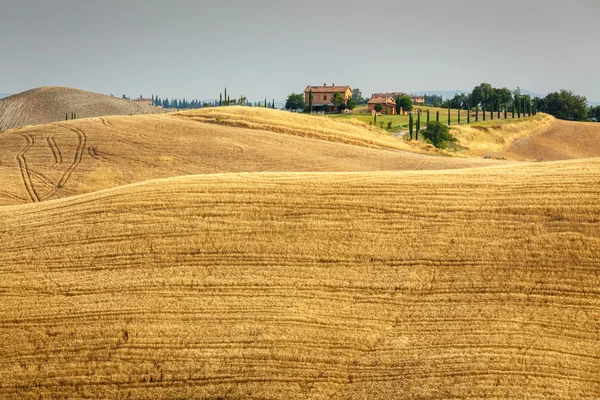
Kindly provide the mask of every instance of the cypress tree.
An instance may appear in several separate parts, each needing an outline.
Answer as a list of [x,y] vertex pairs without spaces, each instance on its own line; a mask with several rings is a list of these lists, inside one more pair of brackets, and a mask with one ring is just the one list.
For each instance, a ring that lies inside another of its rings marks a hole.
[[224,105],[222,103],[222,93],[220,93],[219,106],[220,106]]
[[518,117],[520,120],[521,116],[521,102],[519,102],[521,101],[517,102],[517,111]]
[[507,117],[507,106],[508,105],[504,104],[504,118],[506,121]]
[[421,126],[421,123],[420,112],[417,112],[417,116],[416,131],[416,140],[419,140],[419,134]]
[[458,125],[462,124],[461,123],[461,110],[459,107],[458,112]]
[[275,109],[275,101],[273,98],[272,106],[273,104],[273,109]]
[[430,119],[430,111],[431,110],[427,109],[427,123],[429,123]]
[[313,94],[312,89],[310,89],[309,94],[309,110],[311,114],[313,111]]
[[500,103],[498,100],[497,107],[497,119],[501,119],[501,108]]
[[494,104],[492,101],[490,109],[490,120],[493,120],[494,116]]
[[436,114],[436,121],[439,122],[439,109]]
[[471,118],[470,114],[471,108],[469,103],[467,106],[467,124],[470,124],[470,118]]
[[483,121],[486,121],[486,113],[485,104],[482,104],[483,117]]
[[412,113],[410,114],[409,115],[409,128],[410,140],[413,140],[413,117]]
[[515,105],[513,100],[512,107],[512,119],[516,118],[515,117]]
[[66,113],[65,116],[65,120],[68,120],[68,113]]
[[267,98],[265,97],[264,103],[264,107],[267,108]]
[[448,126],[452,125],[451,124],[451,110],[449,105],[448,110]]
[[224,97],[226,107],[227,106],[229,105],[228,100],[227,90],[225,86],[224,93]]

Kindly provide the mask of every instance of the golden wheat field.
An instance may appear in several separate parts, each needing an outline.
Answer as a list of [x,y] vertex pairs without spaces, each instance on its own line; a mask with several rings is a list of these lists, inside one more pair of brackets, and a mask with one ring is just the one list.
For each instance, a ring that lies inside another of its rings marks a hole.
[[[600,158],[547,162],[522,162],[429,156],[402,151],[379,131],[321,119],[302,131],[311,118],[268,110],[220,110],[217,116],[204,111],[155,116],[107,117],[23,128],[0,133],[0,243],[0,399],[369,399],[600,398]],[[517,137],[539,140],[560,127],[553,120],[546,130],[533,129]],[[482,141],[501,142],[493,137],[461,143],[476,148]],[[516,142],[506,141],[490,151],[504,151]]]
[[[138,116],[114,116],[85,119],[21,128],[0,133],[0,174],[3,183],[0,189],[0,206],[36,202],[90,192],[153,179],[194,174],[238,172],[329,172],[387,170],[462,168],[498,164],[490,160],[459,158],[450,159],[430,156],[371,145],[381,140],[381,145],[412,148],[403,141],[360,125],[349,132],[356,136],[351,141],[339,133],[351,125],[316,117],[325,127],[315,126],[311,130],[331,139],[323,140],[299,136],[299,130],[286,133],[257,129],[247,129],[199,121],[177,115],[142,115]],[[284,130],[286,126],[305,123],[307,117],[274,110],[255,109],[255,117],[274,119],[270,128]],[[194,111],[185,115],[194,116]]]

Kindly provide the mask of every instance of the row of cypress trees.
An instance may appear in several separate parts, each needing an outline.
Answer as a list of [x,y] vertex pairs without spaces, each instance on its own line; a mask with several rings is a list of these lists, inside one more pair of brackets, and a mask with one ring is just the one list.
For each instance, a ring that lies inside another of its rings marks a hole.
[[[531,102],[526,101],[523,99],[519,102],[512,104],[511,116],[514,120],[516,114],[518,118],[524,117],[537,115],[538,109],[538,99],[534,98]],[[508,119],[508,105],[497,103],[497,107],[492,106],[489,112],[490,119],[494,120],[494,113],[496,113],[496,118],[500,120],[503,113],[504,119]],[[410,140],[413,140],[413,129],[415,124],[412,112],[409,116],[409,132]],[[415,138],[418,140],[419,134],[421,127],[421,113],[417,111],[416,132]],[[475,121],[478,122],[480,111],[479,105],[476,105],[475,110]],[[448,106],[447,119],[448,126],[451,126],[451,108]],[[471,107],[468,105],[467,120],[467,124],[471,124]],[[483,121],[486,121],[487,110],[486,110],[485,103],[482,107],[482,113]],[[457,123],[461,125],[461,110],[458,110]],[[428,108],[426,111],[426,118],[428,124],[430,120],[430,111]],[[440,122],[440,112],[439,109],[436,113],[436,121]]]

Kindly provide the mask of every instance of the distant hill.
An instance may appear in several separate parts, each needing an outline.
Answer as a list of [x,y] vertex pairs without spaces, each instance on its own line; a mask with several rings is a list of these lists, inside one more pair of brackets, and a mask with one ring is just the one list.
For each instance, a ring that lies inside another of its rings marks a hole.
[[0,131],[28,125],[36,125],[60,121],[64,121],[66,116],[70,117],[73,112],[78,119],[92,117],[115,115],[155,114],[165,112],[162,108],[154,107],[115,97],[74,89],[62,87],[41,87],[0,99]]

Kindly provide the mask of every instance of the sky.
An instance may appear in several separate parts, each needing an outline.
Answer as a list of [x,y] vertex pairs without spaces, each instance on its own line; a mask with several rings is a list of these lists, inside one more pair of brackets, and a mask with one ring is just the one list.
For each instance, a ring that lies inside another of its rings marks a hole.
[[284,99],[292,92],[301,93],[307,85],[334,84],[360,88],[365,97],[373,92],[471,89],[483,81],[497,87],[521,88],[544,94],[564,88],[585,96],[591,101],[600,101],[600,80],[597,72],[600,65],[600,0],[507,0],[492,2],[483,0],[423,1],[305,0],[298,2],[267,1],[197,0],[159,1],[135,0],[0,0],[0,92],[14,93],[41,86],[66,86],[113,95],[179,97],[204,99],[217,98],[226,86],[232,98],[244,95],[251,99]]

